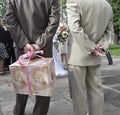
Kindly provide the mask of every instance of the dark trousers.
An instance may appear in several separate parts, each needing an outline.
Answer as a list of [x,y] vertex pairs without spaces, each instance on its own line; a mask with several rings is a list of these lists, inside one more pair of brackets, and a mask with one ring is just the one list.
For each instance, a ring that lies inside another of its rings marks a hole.
[[[50,97],[36,96],[36,102],[33,110],[33,114],[31,115],[47,115],[47,114],[49,107],[50,101]],[[15,115],[24,115],[26,105],[28,97],[28,95],[18,94],[16,96],[16,104],[14,112],[15,112]]]
[[106,54],[107,59],[109,64],[113,64],[113,61],[110,53],[109,50]]

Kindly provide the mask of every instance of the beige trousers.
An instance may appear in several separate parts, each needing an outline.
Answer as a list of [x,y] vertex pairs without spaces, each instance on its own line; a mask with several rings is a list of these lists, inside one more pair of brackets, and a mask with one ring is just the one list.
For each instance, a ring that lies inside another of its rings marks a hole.
[[87,111],[89,114],[90,115],[104,115],[104,98],[102,86],[101,80],[101,76],[100,65],[94,66],[74,66],[70,65],[68,66],[69,74],[69,82],[70,92],[73,102],[73,109],[74,115],[86,115]]

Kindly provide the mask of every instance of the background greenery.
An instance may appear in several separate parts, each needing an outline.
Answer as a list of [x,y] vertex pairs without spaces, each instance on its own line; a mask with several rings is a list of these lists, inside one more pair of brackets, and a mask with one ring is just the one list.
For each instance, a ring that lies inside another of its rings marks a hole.
[[0,15],[4,17],[5,16],[6,8],[6,0],[0,0]]
[[114,43],[119,44],[120,42],[120,0],[108,0],[110,3],[112,7],[113,11],[113,21],[115,33]]
[[109,0],[110,3],[112,7],[113,11],[113,19],[115,32],[118,33],[120,32],[120,0]]
[[110,54],[116,56],[120,56],[120,45],[115,44],[111,44],[109,48]]

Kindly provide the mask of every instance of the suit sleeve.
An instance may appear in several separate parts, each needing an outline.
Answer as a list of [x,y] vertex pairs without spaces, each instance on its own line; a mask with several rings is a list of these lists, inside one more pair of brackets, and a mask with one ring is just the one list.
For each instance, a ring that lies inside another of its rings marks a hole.
[[107,51],[109,47],[109,44],[112,43],[113,37],[114,39],[114,34],[113,23],[113,19],[111,16],[110,22],[109,20],[108,26],[107,26],[105,31],[102,37],[101,37],[99,42],[98,43],[102,45],[103,45],[105,51]]
[[44,48],[45,47],[47,43],[50,43],[47,41],[52,41],[53,37],[55,34],[59,24],[59,7],[58,0],[52,0],[52,5],[50,11],[49,18],[49,22],[47,27],[44,33],[42,33],[36,41],[36,45],[37,44],[41,47],[39,48]]
[[13,39],[16,43],[18,47],[18,48],[22,49],[27,43],[29,43],[28,39],[27,38],[20,25],[18,21],[16,16],[15,11],[16,10],[14,4],[12,4],[10,0],[7,0],[6,16],[7,23],[7,27],[10,32],[11,35]]
[[81,21],[81,13],[80,9],[76,0],[68,0],[67,5],[67,10],[68,20],[68,24],[71,34],[73,37],[77,42],[80,47],[83,46],[83,47],[88,53],[89,54],[90,54],[94,51],[95,47],[96,46],[94,42],[90,40],[88,35],[86,35],[88,34],[84,32],[84,28],[82,27],[80,23]]

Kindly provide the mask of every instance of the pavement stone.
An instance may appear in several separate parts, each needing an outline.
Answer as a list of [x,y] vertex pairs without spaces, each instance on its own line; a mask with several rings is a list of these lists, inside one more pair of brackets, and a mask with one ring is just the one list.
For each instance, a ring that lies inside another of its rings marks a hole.
[[[105,115],[120,115],[120,76],[120,58],[118,57],[113,57],[114,64],[109,66],[106,58],[103,58],[102,63],[102,78],[104,90],[105,98]],[[72,105],[72,101],[69,95],[68,80],[67,76],[61,78],[60,77],[56,79],[56,87],[54,90],[53,96],[51,97],[51,101],[49,110],[48,115],[74,115],[73,112]],[[11,83],[11,78],[9,72],[8,73],[2,76],[0,76],[0,115],[13,115],[13,109],[15,102],[15,93],[13,87]],[[28,103],[27,103],[25,115],[31,115],[35,101],[34,96],[30,96],[28,99]]]

